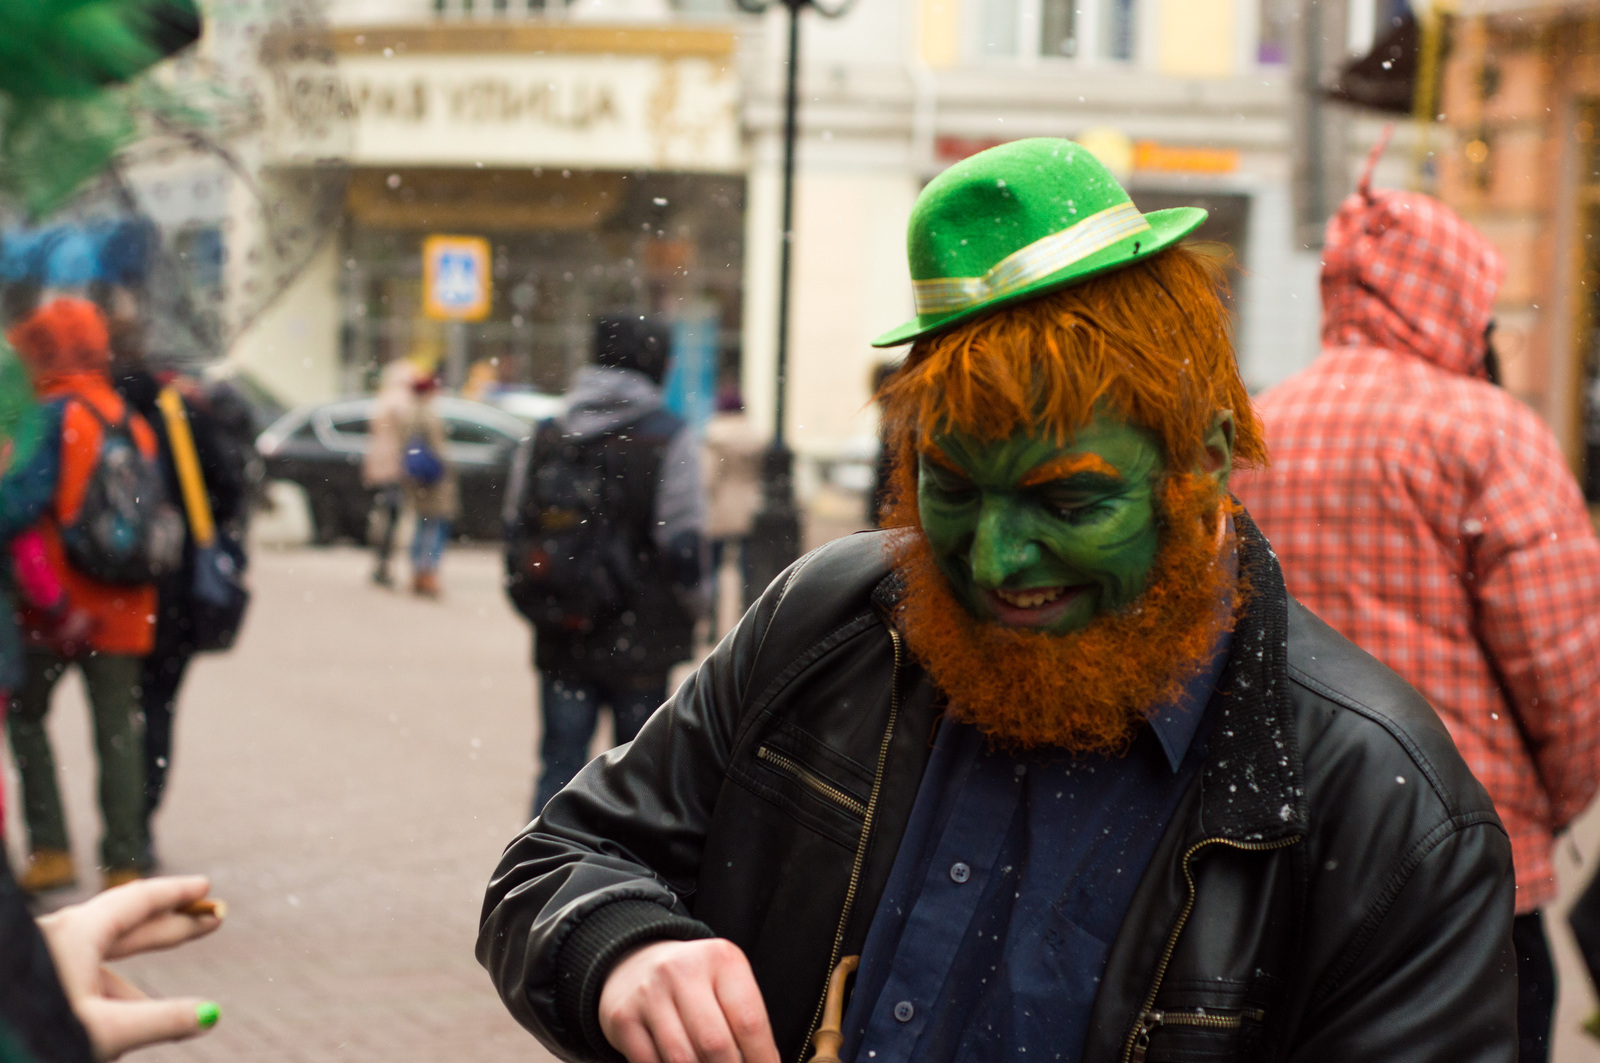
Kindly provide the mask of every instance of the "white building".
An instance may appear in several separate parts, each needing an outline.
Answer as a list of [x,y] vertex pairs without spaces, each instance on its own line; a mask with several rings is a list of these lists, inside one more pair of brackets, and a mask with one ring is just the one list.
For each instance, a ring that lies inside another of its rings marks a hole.
[[[459,376],[466,364],[494,357],[506,376],[555,389],[586,356],[590,316],[622,305],[683,320],[725,377],[737,373],[750,410],[766,424],[772,415],[782,175],[782,104],[787,12],[742,15],[716,0],[580,0],[560,11],[553,0],[332,0],[329,32],[299,61],[283,38],[266,46],[274,88],[269,146],[286,176],[338,172],[345,183],[342,221],[294,286],[237,344],[231,359],[292,400],[311,400],[362,387],[377,363],[409,353],[437,353]],[[1317,254],[1294,244],[1291,224],[1286,0],[861,0],[837,20],[804,13],[788,429],[801,454],[826,459],[872,433],[868,380],[880,358],[869,339],[913,314],[903,254],[905,221],[919,188],[950,162],[1000,141],[1038,135],[1084,139],[1113,164],[1144,209],[1195,203],[1213,211],[1204,236],[1232,244],[1241,267],[1235,292],[1242,371],[1253,388],[1268,385],[1307,363],[1316,351]],[[439,326],[421,320],[420,238],[433,232],[482,235],[493,244],[493,310],[482,324]],[[1395,0],[1351,0],[1348,47],[1362,52]]]

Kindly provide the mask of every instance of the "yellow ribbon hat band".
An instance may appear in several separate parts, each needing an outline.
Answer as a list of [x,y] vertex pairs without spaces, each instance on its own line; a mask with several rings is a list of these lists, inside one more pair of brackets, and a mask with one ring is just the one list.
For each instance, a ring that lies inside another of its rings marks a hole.
[[1132,202],[1124,202],[1103,210],[1066,229],[1040,239],[1008,255],[979,278],[932,278],[912,281],[918,315],[939,315],[955,312],[1017,292],[1126,238],[1150,230],[1150,225]]

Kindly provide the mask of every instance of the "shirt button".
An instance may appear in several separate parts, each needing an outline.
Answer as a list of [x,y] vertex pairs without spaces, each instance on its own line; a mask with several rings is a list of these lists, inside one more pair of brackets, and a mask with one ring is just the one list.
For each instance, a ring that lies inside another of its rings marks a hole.
[[950,868],[949,875],[952,881],[958,884],[966,883],[969,879],[971,874],[970,866],[964,862],[956,862]]
[[908,1022],[914,1017],[915,1011],[913,1004],[908,1001],[901,1001],[895,1005],[893,1012],[895,1019],[902,1023]]
[[1014,768],[1014,772],[1017,777],[1021,777],[1025,775],[1027,771],[1026,765],[1022,764],[1017,764]]

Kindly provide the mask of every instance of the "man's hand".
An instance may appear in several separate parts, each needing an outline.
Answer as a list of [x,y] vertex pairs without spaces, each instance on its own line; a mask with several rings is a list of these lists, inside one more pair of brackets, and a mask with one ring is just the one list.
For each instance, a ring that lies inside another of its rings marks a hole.
[[765,1006],[747,959],[738,947],[724,938],[683,942],[659,942],[639,947],[616,964],[603,987],[598,1008],[601,1028],[609,1043],[633,1063],[780,1063]]
[[223,921],[215,914],[185,915],[179,909],[206,896],[209,880],[200,876],[154,878],[132,883],[107,891],[86,902],[64,908],[38,919],[69,1002],[87,1031],[99,1060],[113,1060],[132,1049],[196,1036],[216,1022],[216,1006],[199,998],[153,1000],[104,966],[105,962],[149,951],[171,948],[214,931]]

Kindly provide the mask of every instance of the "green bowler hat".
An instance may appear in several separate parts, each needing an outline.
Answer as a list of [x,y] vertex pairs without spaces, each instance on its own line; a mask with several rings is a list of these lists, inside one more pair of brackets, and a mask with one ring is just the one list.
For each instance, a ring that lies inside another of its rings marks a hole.
[[1147,259],[1194,231],[1208,216],[1203,208],[1181,207],[1142,214],[1110,172],[1086,149],[1068,140],[1034,137],[997,146],[955,164],[927,185],[914,204],[908,228],[908,254],[918,318],[874,339],[873,347],[893,347],[933,334],[997,308],[1023,301]]

